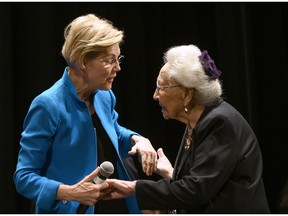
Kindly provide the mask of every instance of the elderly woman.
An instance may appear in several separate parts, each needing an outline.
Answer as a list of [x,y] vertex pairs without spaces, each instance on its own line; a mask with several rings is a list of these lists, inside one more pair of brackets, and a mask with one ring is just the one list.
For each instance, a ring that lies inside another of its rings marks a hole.
[[99,18],[92,14],[75,18],[65,29],[65,42],[62,49],[62,54],[68,64],[61,79],[56,82],[51,88],[43,92],[33,100],[24,122],[24,129],[20,143],[21,147],[14,179],[17,190],[22,196],[35,201],[35,213],[75,213],[80,204],[91,207],[81,213],[140,213],[134,196],[118,201],[99,201],[108,185],[107,183],[93,184],[93,179],[99,174],[99,165],[104,161],[110,161],[116,169],[112,177],[127,180],[133,180],[125,166],[125,159],[136,153],[141,155],[143,171],[150,176],[153,172],[155,163],[157,159],[157,154],[149,140],[132,131],[121,126],[117,123],[118,115],[115,109],[116,99],[111,89],[113,82],[120,69],[120,64],[123,58],[119,47],[123,39],[123,32],[116,29],[109,21]]
[[147,180],[139,180],[130,182],[117,180],[108,180],[110,187],[113,191],[106,199],[125,197],[135,193],[140,209],[161,210],[169,210],[174,213],[269,213],[264,187],[261,179],[262,171],[262,159],[256,136],[241,114],[221,98],[222,91],[219,79],[220,72],[216,67],[213,60],[209,56],[207,51],[202,52],[194,45],[187,45],[170,48],[165,54],[165,64],[161,69],[157,81],[157,85],[153,98],[158,101],[165,119],[175,119],[185,124],[186,128],[173,169],[162,149],[157,150],[159,158],[156,171],[164,178],[156,182]]

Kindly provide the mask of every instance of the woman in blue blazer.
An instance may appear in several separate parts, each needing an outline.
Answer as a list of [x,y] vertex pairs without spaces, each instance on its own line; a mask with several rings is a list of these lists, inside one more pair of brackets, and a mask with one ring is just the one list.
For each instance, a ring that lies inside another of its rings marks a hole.
[[111,89],[113,81],[120,70],[120,64],[123,58],[120,54],[120,45],[123,39],[123,32],[116,29],[109,21],[99,18],[91,14],[75,18],[65,29],[65,42],[62,49],[62,53],[68,64],[64,71],[62,78],[56,82],[53,86],[36,97],[30,107],[24,122],[24,128],[20,142],[21,148],[19,152],[18,161],[14,177],[16,188],[20,194],[35,202],[35,213],[76,213],[77,207],[81,204],[90,206],[85,213],[141,213],[134,196],[118,201],[100,201],[108,186],[106,182],[96,185],[91,182],[99,172],[99,168],[95,169],[104,161],[111,161],[115,168],[113,177],[125,180],[131,180],[123,160],[136,153],[140,154],[143,171],[148,175],[152,174],[157,156],[149,140],[130,130],[119,125],[117,121],[118,115],[115,109],[116,99]]

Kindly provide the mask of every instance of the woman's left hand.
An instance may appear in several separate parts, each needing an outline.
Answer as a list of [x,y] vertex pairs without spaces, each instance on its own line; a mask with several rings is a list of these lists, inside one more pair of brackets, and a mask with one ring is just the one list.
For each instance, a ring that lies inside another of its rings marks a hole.
[[137,153],[139,153],[141,157],[142,168],[144,173],[146,173],[146,175],[151,176],[153,172],[154,172],[156,168],[157,158],[157,154],[151,143],[147,138],[134,135],[130,138],[134,141],[135,144],[128,153],[131,155],[133,155]]
[[162,148],[160,148],[157,150],[158,158],[159,156],[157,163],[157,167],[155,171],[156,173],[160,175],[164,178],[167,178],[172,179],[174,169],[171,164],[169,160],[164,153]]

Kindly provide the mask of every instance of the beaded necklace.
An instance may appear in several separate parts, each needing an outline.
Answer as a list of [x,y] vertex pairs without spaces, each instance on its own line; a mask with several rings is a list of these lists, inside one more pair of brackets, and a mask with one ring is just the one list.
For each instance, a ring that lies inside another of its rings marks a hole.
[[192,129],[189,129],[188,127],[188,133],[187,134],[186,141],[184,149],[187,150],[189,149],[192,143]]

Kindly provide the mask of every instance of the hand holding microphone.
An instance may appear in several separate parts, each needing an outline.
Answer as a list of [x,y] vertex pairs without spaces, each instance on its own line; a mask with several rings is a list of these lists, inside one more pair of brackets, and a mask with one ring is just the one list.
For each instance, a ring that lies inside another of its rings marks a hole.
[[[96,184],[100,184],[106,180],[114,171],[114,167],[112,163],[108,161],[104,161],[106,162],[101,163],[100,168],[100,170],[96,177],[93,179],[93,183]],[[78,214],[84,214],[89,207],[89,205],[80,204],[77,209],[76,212]],[[87,177],[89,181],[90,180],[90,176],[92,175],[90,175]],[[84,180],[87,180],[85,177]]]

